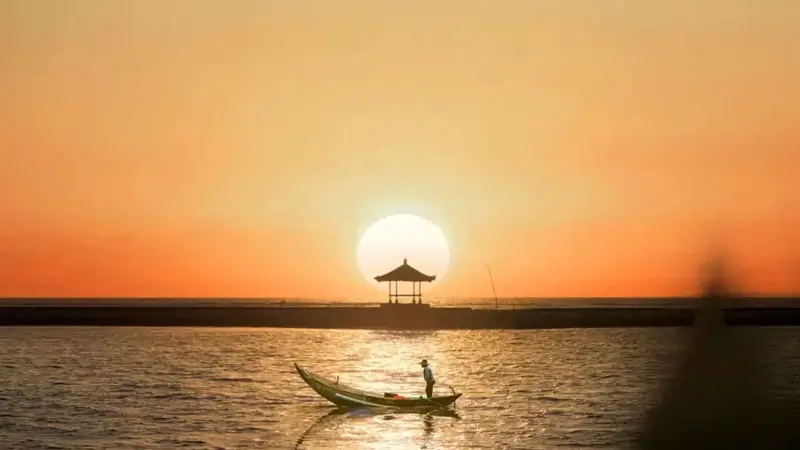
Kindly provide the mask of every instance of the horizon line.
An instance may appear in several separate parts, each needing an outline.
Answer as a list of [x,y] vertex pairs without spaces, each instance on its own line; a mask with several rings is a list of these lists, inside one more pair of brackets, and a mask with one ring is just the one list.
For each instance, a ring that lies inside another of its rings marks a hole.
[[[98,296],[94,295],[84,296],[6,296],[0,295],[0,301],[7,300],[140,300],[237,300],[270,301],[328,302],[365,302],[378,303],[385,302],[385,299],[345,298],[296,297],[286,296],[159,296]],[[515,296],[497,297],[498,300],[575,300],[606,299],[647,300],[694,299],[700,297],[702,293],[688,295],[675,295],[655,296],[651,295],[603,296]],[[739,293],[734,295],[745,298],[759,298],[772,299],[795,298],[800,297],[800,293],[784,293],[774,294],[753,292],[755,293]],[[495,297],[474,296],[476,297],[454,296],[450,297],[428,297],[424,300],[465,300],[495,302]]]

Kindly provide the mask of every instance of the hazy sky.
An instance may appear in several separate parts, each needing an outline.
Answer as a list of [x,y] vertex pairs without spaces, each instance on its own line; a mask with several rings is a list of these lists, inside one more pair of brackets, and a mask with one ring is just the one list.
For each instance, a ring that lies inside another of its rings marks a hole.
[[800,3],[796,1],[695,0],[613,1],[255,1],[0,0],[0,295],[202,295],[383,298],[358,272],[355,255],[359,236],[370,223],[389,213],[408,212],[424,215],[442,227],[451,244],[454,265],[432,295],[491,296],[485,264],[490,263],[500,295],[664,295],[692,293],[701,255],[713,237],[727,246],[743,274],[742,289],[766,293],[800,290],[800,240],[790,234],[799,227],[800,103]]

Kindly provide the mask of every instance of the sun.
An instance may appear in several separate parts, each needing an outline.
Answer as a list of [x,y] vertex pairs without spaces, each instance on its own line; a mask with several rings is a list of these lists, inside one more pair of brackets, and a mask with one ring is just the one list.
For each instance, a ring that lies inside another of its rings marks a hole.
[[367,281],[377,286],[379,283],[373,278],[387,272],[402,264],[405,258],[409,264],[427,275],[436,275],[436,281],[440,281],[447,272],[450,262],[450,253],[447,240],[439,227],[430,221],[412,214],[399,214],[383,218],[372,224],[362,236],[357,251],[358,266]]

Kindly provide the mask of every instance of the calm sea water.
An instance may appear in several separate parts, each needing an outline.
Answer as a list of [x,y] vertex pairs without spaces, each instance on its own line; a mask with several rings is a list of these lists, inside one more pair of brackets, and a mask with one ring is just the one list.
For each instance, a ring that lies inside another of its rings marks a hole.
[[[628,448],[639,433],[644,412],[658,399],[658,388],[672,375],[670,370],[687,338],[687,329],[594,329],[572,330],[404,332],[270,329],[155,328],[42,328],[0,328],[0,448],[39,449],[183,448],[432,449],[483,448]],[[438,380],[466,393],[456,406],[457,417],[362,410],[333,415],[331,406],[305,385],[292,368],[293,361],[357,387],[413,394],[422,393],[420,358],[432,361]],[[797,397],[800,374],[800,328],[737,329],[736,333],[750,333],[763,347],[772,390],[780,396]]]

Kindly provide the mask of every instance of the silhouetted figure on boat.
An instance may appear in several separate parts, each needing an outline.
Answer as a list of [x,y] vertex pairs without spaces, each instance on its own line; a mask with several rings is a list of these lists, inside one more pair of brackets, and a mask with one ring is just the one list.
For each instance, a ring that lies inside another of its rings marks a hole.
[[426,383],[426,387],[425,391],[428,398],[432,398],[433,394],[433,389],[435,382],[433,371],[426,359],[421,360],[421,365],[423,368],[423,377]]

